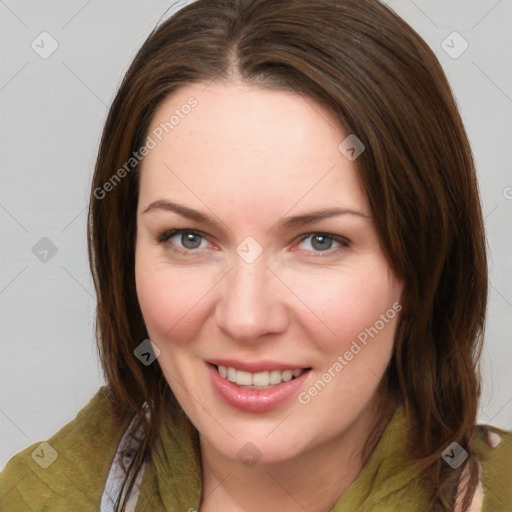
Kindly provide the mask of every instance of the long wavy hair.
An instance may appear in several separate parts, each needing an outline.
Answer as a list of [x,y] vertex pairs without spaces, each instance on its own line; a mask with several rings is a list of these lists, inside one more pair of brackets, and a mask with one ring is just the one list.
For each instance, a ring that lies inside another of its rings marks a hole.
[[[118,90],[105,123],[92,182],[88,219],[88,252],[97,298],[96,338],[104,374],[117,418],[124,426],[127,416],[135,417],[134,431],[141,423],[147,433],[124,479],[123,489],[129,494],[144,461],[148,461],[158,438],[164,411],[175,401],[158,364],[142,365],[133,351],[148,335],[136,295],[134,267],[139,176],[139,163],[132,155],[145,145],[153,112],[168,95],[189,83],[232,82],[234,77],[256,87],[294,91],[328,108],[345,132],[356,134],[366,147],[355,163],[371,207],[382,248],[394,273],[404,280],[403,309],[394,342],[394,352],[380,388],[404,405],[412,422],[409,437],[413,459],[421,469],[433,512],[450,511],[456,502],[458,476],[465,466],[470,473],[462,505],[467,510],[479,480],[472,440],[481,391],[480,360],[487,300],[487,267],[485,235],[474,162],[468,138],[447,79],[433,51],[416,32],[393,11],[376,0],[197,0],[160,22],[137,53]],[[443,450],[456,440],[470,455],[456,472],[441,459]],[[362,451],[366,462],[371,454],[385,414],[384,406]],[[145,401],[150,411],[149,420],[140,407]],[[117,511],[127,506],[118,499]]]

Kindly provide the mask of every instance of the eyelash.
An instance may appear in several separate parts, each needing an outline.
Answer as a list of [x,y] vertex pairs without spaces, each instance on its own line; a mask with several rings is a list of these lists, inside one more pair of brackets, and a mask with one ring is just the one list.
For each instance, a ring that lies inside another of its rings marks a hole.
[[[320,232],[311,232],[306,234],[300,235],[299,242],[301,242],[312,236],[319,236],[331,239],[340,244],[338,248],[333,250],[319,251],[312,251],[317,253],[316,257],[323,257],[322,253],[326,253],[328,257],[351,246],[351,242],[347,239],[337,235]],[[161,232],[156,238],[157,243],[166,244],[170,238],[178,234],[191,233],[207,240],[208,237],[202,232],[191,229],[174,229]],[[203,249],[183,249],[175,246],[169,243],[171,250],[180,254],[189,255],[194,252],[199,252]]]

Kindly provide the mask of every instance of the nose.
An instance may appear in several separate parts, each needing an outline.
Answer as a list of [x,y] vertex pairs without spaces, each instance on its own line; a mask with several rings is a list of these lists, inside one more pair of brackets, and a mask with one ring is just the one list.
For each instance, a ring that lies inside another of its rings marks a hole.
[[262,255],[255,261],[249,264],[241,258],[237,258],[234,265],[220,285],[221,289],[221,296],[216,307],[215,316],[217,325],[232,339],[247,343],[254,342],[266,334],[282,333],[286,330],[288,321],[288,311],[285,305],[287,288],[278,278],[273,271],[268,268],[266,259]]

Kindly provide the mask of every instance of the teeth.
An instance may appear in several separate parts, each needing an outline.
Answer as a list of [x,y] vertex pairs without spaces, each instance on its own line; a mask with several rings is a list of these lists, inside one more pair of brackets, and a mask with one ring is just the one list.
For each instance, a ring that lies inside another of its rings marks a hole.
[[264,388],[268,387],[292,380],[292,379],[300,376],[304,370],[300,369],[280,371],[280,370],[263,371],[263,372],[254,373],[238,370],[232,367],[227,367],[219,365],[217,368],[220,375],[224,378],[226,378],[231,382],[235,383],[240,386],[249,386],[259,388]]
[[285,382],[291,380],[293,375],[292,374],[292,370],[287,370],[282,372],[282,378]]
[[[236,376],[237,372],[234,368],[230,367],[228,368],[227,369],[227,379],[232,382],[236,382]],[[223,369],[226,371],[226,368]]]
[[251,373],[243,371],[236,371],[236,381],[237,385],[252,385],[252,377]]
[[269,383],[274,385],[280,383],[282,379],[281,371],[277,370],[272,370],[270,373],[270,381]]
[[[270,380],[269,375],[269,371],[263,371],[265,372],[261,372],[253,374],[247,374],[251,376],[251,378],[252,382],[250,384],[257,386],[264,386],[269,385]],[[238,383],[238,378],[237,380],[237,385]]]

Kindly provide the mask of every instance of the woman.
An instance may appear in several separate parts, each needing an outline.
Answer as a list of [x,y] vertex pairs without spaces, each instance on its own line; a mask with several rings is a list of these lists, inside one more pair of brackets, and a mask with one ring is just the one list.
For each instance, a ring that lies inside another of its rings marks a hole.
[[97,295],[97,340],[107,383],[78,415],[46,443],[31,446],[11,459],[0,479],[2,510],[271,511],[276,510],[341,511],[511,511],[512,432],[475,424],[480,393],[479,366],[487,297],[487,273],[484,230],[471,148],[444,73],[428,45],[392,11],[374,0],[198,0],[163,22],[147,39],[124,78],[106,121],[92,185],[89,215],[89,257]]

